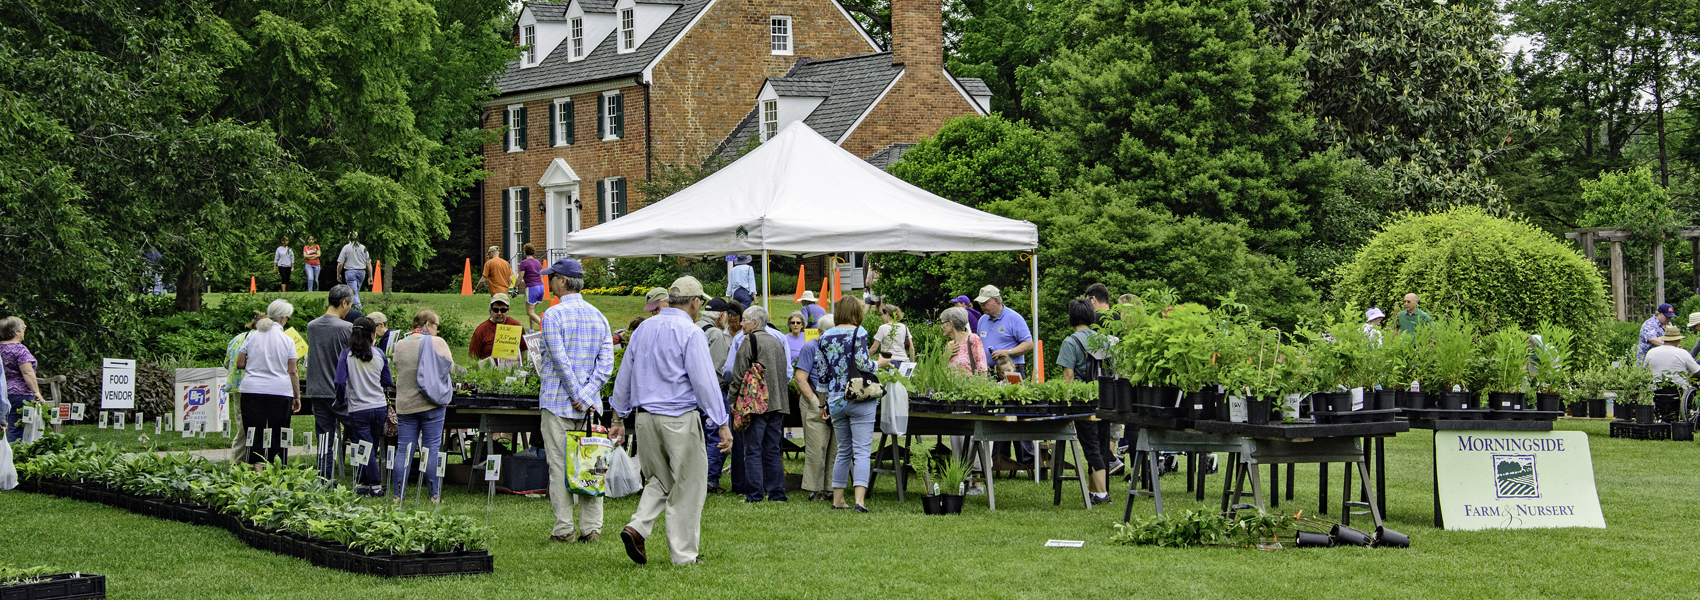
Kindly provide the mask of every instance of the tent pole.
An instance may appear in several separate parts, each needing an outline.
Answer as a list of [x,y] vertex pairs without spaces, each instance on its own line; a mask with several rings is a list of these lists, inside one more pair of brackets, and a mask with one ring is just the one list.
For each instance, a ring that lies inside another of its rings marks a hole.
[[770,258],[769,251],[764,248],[762,257],[763,263],[763,298],[764,310],[769,312],[770,321],[771,315],[770,302],[771,298],[770,281]]
[[1041,339],[1039,332],[1038,287],[1037,247],[1029,254],[1031,285],[1031,308],[1030,333],[1035,342],[1035,351],[1038,347],[1037,340]]

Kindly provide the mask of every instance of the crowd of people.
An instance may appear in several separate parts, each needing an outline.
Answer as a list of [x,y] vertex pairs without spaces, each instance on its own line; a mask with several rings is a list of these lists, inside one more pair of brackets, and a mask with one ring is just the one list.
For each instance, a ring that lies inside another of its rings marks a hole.
[[[354,292],[353,303],[356,308],[362,307],[358,293],[367,282],[367,272],[371,259],[366,247],[360,243],[358,233],[350,233],[345,244],[338,253],[335,281],[341,282]],[[322,255],[321,248],[313,236],[309,235],[300,250],[304,268],[304,276],[307,292],[319,291],[322,283],[321,279]],[[280,284],[280,291],[287,292],[293,273],[296,256],[295,249],[291,246],[289,237],[285,236],[280,239],[279,245],[274,251],[272,263]]]

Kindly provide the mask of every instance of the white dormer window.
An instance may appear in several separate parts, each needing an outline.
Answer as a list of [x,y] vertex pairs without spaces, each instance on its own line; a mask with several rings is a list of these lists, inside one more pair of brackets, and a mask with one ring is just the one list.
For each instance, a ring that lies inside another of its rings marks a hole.
[[584,54],[584,42],[583,19],[579,17],[571,18],[570,27],[571,57],[575,59],[583,58]]
[[619,11],[619,16],[620,52],[629,52],[634,50],[636,45],[636,34],[633,8],[624,8]]
[[765,141],[775,136],[778,132],[778,100],[765,100],[762,104],[762,140]]
[[771,44],[771,52],[775,55],[793,55],[792,30],[792,18],[788,16],[772,16],[770,20]]
[[527,25],[523,27],[522,42],[524,46],[524,62],[527,66],[537,63],[535,25]]

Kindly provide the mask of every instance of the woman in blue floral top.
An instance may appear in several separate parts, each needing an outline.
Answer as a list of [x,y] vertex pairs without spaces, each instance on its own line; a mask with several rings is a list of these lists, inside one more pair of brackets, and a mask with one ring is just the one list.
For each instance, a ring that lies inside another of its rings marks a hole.
[[[878,402],[872,400],[856,401],[845,397],[849,379],[849,360],[856,360],[858,368],[871,377],[877,368],[869,353],[869,335],[859,326],[863,318],[863,305],[859,301],[837,302],[833,314],[834,326],[819,337],[811,382],[817,392],[826,398],[825,418],[830,418],[839,441],[838,454],[832,471],[833,509],[853,509],[866,514],[865,499],[869,476],[872,438]],[[844,491],[853,466],[854,506],[845,504]]]

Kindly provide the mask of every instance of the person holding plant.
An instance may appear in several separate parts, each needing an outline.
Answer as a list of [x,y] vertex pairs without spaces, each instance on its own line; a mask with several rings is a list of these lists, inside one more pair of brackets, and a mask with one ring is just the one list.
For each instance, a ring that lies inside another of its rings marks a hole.
[[[400,502],[404,495],[406,478],[412,471],[413,450],[420,447],[424,455],[426,484],[431,503],[440,503],[440,480],[436,474],[436,464],[441,458],[442,432],[447,408],[431,403],[425,396],[418,382],[419,363],[424,344],[429,340],[431,350],[444,359],[452,361],[452,354],[446,341],[438,335],[441,319],[432,309],[422,309],[413,316],[413,330],[396,343],[395,358],[392,364],[395,383],[395,408],[398,419],[398,441],[392,478],[392,502]],[[452,372],[464,372],[463,367],[453,366]]]
[[368,317],[362,317],[353,323],[349,337],[349,346],[338,355],[334,382],[340,402],[347,406],[353,443],[368,442],[373,449],[365,465],[359,465],[358,479],[355,491],[359,495],[375,497],[383,495],[377,449],[383,448],[383,434],[387,416],[388,403],[385,388],[393,386],[389,360],[374,345],[377,326]]
[[318,280],[321,270],[321,249],[312,235],[306,237],[306,244],[303,248],[303,255],[305,267],[305,276],[307,280],[307,292],[318,291]]
[[[473,359],[482,361],[493,356],[497,325],[523,326],[521,322],[510,316],[510,297],[504,293],[491,294],[488,304],[488,318],[478,323],[469,341],[468,353]],[[497,359],[496,364],[500,366],[509,366],[520,363],[519,359]],[[530,351],[522,335],[519,348],[522,353]]]
[[242,420],[245,426],[254,430],[256,439],[262,445],[257,449],[249,448],[248,463],[266,464],[279,459],[287,461],[289,449],[282,447],[282,429],[289,427],[291,416],[301,408],[301,389],[295,344],[283,331],[295,308],[286,300],[276,299],[267,306],[265,318],[258,319],[254,325],[255,331],[246,337],[236,359],[236,368],[245,371],[240,383]]
[[[866,377],[872,377],[877,368],[865,349],[869,343],[865,330],[857,325],[863,321],[863,304],[856,302],[838,302],[835,307],[833,321],[836,325],[817,339],[818,346],[813,373],[820,385],[817,391],[826,393],[826,408],[819,414],[831,419],[840,446],[833,471],[832,480],[834,509],[852,509],[866,514],[865,500],[870,468],[872,437],[878,403],[873,399],[850,398],[849,393],[851,360]],[[844,503],[845,484],[854,484],[854,506]]]
[[1643,323],[1639,335],[1638,357],[1644,360],[1648,352],[1653,348],[1664,344],[1658,340],[1665,335],[1664,329],[1675,315],[1673,306],[1667,303],[1658,306],[1654,315]]
[[875,334],[870,351],[875,356],[883,355],[893,363],[912,362],[916,356],[913,337],[906,326],[901,321],[903,317],[902,310],[894,304],[884,304],[879,310],[883,323]]
[[[1075,331],[1063,340],[1056,363],[1063,368],[1063,382],[1097,381],[1101,362],[1090,354],[1089,343],[1094,333],[1092,326],[1098,322],[1099,314],[1087,299],[1076,299],[1067,304],[1069,323]],[[1088,485],[1093,505],[1111,502],[1107,489],[1108,455],[1114,454],[1110,444],[1110,424],[1106,421],[1094,421],[1076,420],[1074,424],[1080,444],[1090,471]]]
[[[795,367],[793,377],[798,389],[804,436],[804,466],[802,488],[810,492],[809,501],[825,501],[830,499],[829,491],[831,460],[838,452],[838,442],[823,400],[815,391],[820,383],[814,377],[815,358],[818,352],[818,339],[805,342],[794,363]],[[816,325],[828,330],[833,327],[832,316],[822,316]]]
[[973,334],[968,324],[970,316],[966,309],[959,306],[944,309],[940,316],[940,326],[947,340],[945,353],[949,367],[974,374],[984,374],[990,369],[981,337]]
[[[597,542],[603,522],[603,497],[580,497],[569,494],[566,485],[567,470],[565,438],[569,431],[590,431],[592,423],[603,410],[601,390],[613,373],[614,357],[609,324],[605,316],[582,297],[585,274],[578,260],[561,258],[540,274],[548,276],[551,288],[560,301],[543,314],[540,348],[540,423],[549,472],[548,494],[554,521],[549,540],[557,542]],[[580,519],[575,527],[573,511],[575,503],[579,507]],[[621,440],[610,438],[616,445]]]
[[36,375],[37,360],[22,342],[27,328],[23,321],[14,315],[0,320],[0,362],[3,366],[6,379],[6,392],[8,397],[6,441],[11,442],[21,442],[23,429],[20,423],[22,418],[21,408],[33,399],[42,397]]

